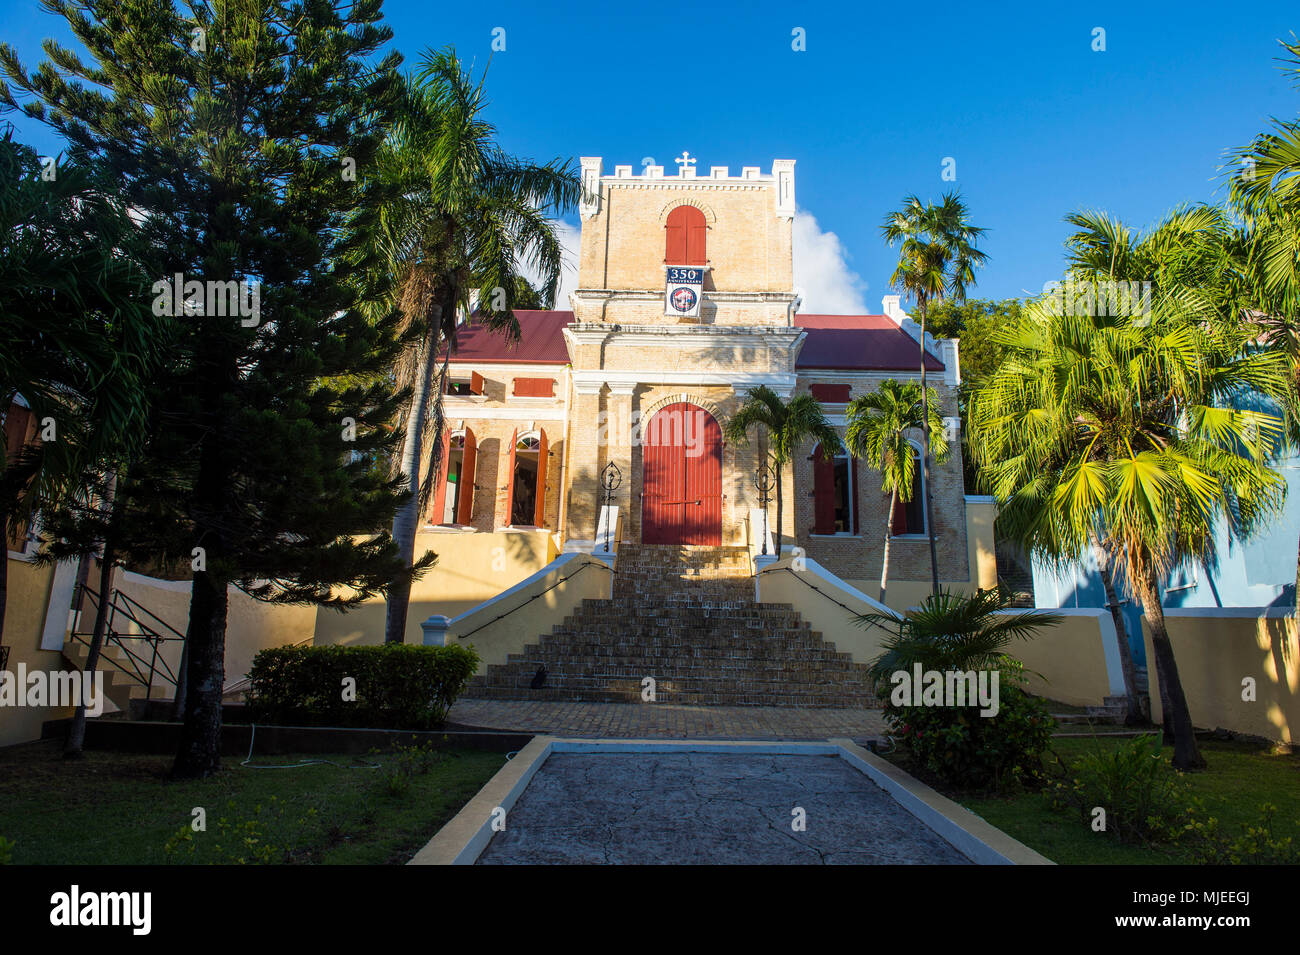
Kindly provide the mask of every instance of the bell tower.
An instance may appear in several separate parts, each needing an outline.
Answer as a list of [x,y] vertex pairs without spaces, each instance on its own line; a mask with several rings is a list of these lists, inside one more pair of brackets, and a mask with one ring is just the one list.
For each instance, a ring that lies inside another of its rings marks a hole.
[[[569,495],[564,526],[568,539],[595,539],[598,477],[610,463],[627,477],[615,498],[625,541],[737,544],[745,539],[749,508],[754,506],[751,477],[761,458],[757,447],[728,447],[720,440],[721,428],[748,390],[761,384],[788,398],[796,384],[796,359],[806,333],[791,321],[798,304],[792,276],[792,227],[795,211],[794,160],[775,160],[770,173],[746,165],[736,175],[726,166],[701,167],[687,151],[675,160],[676,175],[665,176],[663,167],[649,162],[635,175],[632,165],[618,165],[606,176],[599,157],[581,159],[582,199],[578,286],[569,299],[575,317],[564,333],[571,364],[572,398],[571,421],[596,424],[571,428]],[[685,436],[699,439],[699,455],[691,442],[660,444],[644,436],[675,415],[691,425]]]
[[706,175],[687,151],[676,159],[676,175],[665,176],[663,165],[646,164],[638,175],[630,165],[616,165],[612,175],[604,175],[600,157],[583,157],[581,163],[584,190],[578,286],[571,299],[576,322],[645,325],[677,324],[752,326],[789,325],[795,299],[792,274],[792,223],[795,210],[794,160],[776,160],[766,175],[757,167],[743,167],[737,176],[726,166],[710,167]]

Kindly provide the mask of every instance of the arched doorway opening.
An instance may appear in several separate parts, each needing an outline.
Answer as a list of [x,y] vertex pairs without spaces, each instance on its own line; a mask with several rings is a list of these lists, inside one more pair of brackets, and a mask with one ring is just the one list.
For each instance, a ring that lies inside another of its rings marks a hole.
[[703,408],[687,402],[677,402],[660,409],[650,420],[643,433],[642,542],[647,544],[721,545],[722,487],[722,445],[721,430],[715,418]]
[[520,527],[524,526],[543,527],[545,515],[546,481],[546,468],[549,454],[545,432],[540,429],[523,435],[516,435],[512,443],[510,458],[510,525]]
[[473,431],[467,428],[454,432],[444,431],[439,466],[439,474],[428,515],[429,523],[445,525],[469,525],[472,520],[477,443]]

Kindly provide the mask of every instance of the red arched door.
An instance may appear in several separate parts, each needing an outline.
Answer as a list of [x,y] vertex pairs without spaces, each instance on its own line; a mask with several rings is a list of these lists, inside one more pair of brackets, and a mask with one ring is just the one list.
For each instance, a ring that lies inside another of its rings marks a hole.
[[643,434],[643,513],[642,542],[647,544],[721,545],[722,485],[722,442],[720,428],[713,416],[699,407],[683,401],[664,407],[653,416]]

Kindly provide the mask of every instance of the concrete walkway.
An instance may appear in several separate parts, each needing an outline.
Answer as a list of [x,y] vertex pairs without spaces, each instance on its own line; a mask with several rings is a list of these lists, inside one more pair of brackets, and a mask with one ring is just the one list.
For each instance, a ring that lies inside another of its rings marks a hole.
[[848,738],[858,741],[883,735],[885,725],[880,710],[812,708],[698,706],[661,703],[570,703],[461,699],[453,705],[447,720],[467,726],[569,737],[614,738],[764,739],[781,740]]
[[[509,812],[505,830],[496,834],[477,861],[481,864],[969,864],[969,860],[864,775],[833,756],[693,753],[552,754]],[[791,824],[798,818],[804,823],[801,831]]]

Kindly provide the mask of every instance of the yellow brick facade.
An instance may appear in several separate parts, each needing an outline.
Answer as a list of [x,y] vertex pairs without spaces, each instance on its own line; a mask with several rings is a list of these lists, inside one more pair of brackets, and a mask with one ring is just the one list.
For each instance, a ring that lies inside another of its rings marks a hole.
[[[724,424],[751,388],[762,383],[787,398],[817,383],[849,385],[853,395],[872,390],[885,378],[916,378],[915,371],[841,371],[797,366],[808,333],[797,325],[798,300],[793,281],[794,162],[777,160],[770,171],[697,169],[693,176],[619,167],[607,172],[599,159],[583,158],[584,198],[577,289],[571,297],[572,320],[563,332],[568,364],[531,365],[453,358],[457,375],[481,374],[484,384],[482,395],[446,398],[446,416],[454,427],[472,427],[478,443],[472,528],[483,532],[503,529],[509,521],[507,458],[510,436],[532,427],[545,429],[549,442],[546,523],[558,546],[596,539],[602,469],[613,462],[622,476],[611,502],[619,508],[623,540],[642,540],[642,449],[636,435],[658,408],[679,400],[695,404]],[[859,524],[854,535],[814,536],[811,446],[800,451],[782,476],[784,500],[783,538],[846,579],[867,581],[880,575],[886,503],[879,491],[880,477],[858,462],[853,498]],[[698,208],[707,224],[706,275],[699,318],[665,316],[665,231],[669,214],[681,204]],[[933,506],[941,580],[971,580],[960,451],[946,465],[932,467]],[[763,454],[757,434],[746,447],[723,444],[721,542],[745,544],[749,511],[760,506],[753,480]],[[893,538],[890,578],[920,580],[929,578],[929,545],[924,536]],[[928,375],[947,415],[956,415],[956,343],[932,343],[931,353],[950,367]],[[554,399],[513,398],[511,381],[516,376],[556,378]],[[825,411],[842,435],[845,424],[843,405],[826,405]],[[773,498],[768,514],[775,530],[776,508]],[[893,316],[902,330],[907,316]]]

